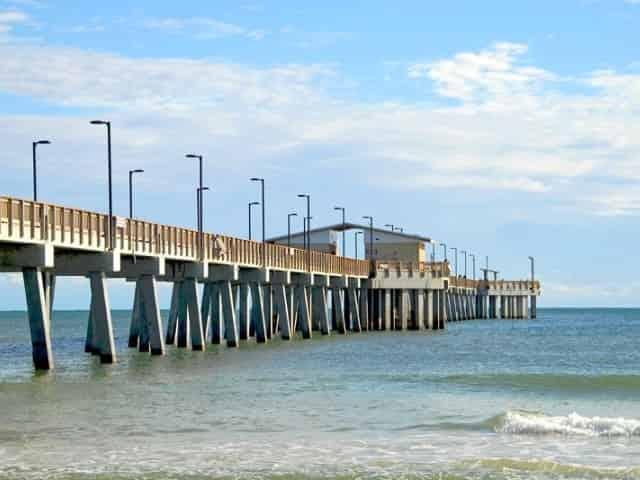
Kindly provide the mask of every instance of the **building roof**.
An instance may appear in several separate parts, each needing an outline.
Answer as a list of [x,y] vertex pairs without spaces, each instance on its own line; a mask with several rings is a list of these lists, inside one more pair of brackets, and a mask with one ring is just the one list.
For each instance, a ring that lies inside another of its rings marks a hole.
[[[311,228],[310,233],[314,233],[328,231],[338,231],[338,232],[357,229],[367,231],[371,228],[367,225],[364,225],[347,222],[345,223],[340,223],[318,228]],[[374,232],[380,232],[389,235],[431,243],[432,241],[430,238],[419,235],[389,230],[387,229],[373,227]],[[288,239],[288,235],[280,235],[282,236],[273,237],[266,240],[268,242],[276,242]],[[291,232],[291,237],[303,235],[305,232],[300,231],[298,232]]]

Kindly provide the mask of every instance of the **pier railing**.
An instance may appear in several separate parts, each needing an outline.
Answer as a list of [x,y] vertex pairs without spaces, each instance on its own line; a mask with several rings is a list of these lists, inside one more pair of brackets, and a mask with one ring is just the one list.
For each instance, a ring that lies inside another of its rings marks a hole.
[[430,273],[434,277],[446,277],[450,275],[449,262],[413,262],[391,261],[375,261],[375,270],[384,272],[391,271],[417,273],[421,274]]
[[479,282],[475,280],[459,277],[449,277],[449,287],[466,288],[477,288]]
[[[247,266],[329,274],[368,277],[370,272],[370,262],[332,255],[315,251],[307,251],[274,244],[269,244],[206,232],[201,237],[195,230],[120,217],[113,217],[114,248],[125,254],[130,253],[138,255],[160,255],[174,259],[243,265]],[[73,208],[7,197],[0,197],[0,240],[28,243],[51,243],[61,248],[97,251],[106,251],[109,245],[109,215]]]
[[488,281],[482,281],[480,283],[479,288],[487,288],[492,290],[509,291],[524,291],[522,290],[536,291],[540,290],[540,282],[538,281],[525,280],[513,281],[506,280]]

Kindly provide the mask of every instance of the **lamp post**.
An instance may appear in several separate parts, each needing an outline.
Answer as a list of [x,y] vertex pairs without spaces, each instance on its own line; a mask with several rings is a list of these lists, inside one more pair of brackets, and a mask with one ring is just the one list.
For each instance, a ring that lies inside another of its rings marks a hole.
[[260,202],[254,201],[248,203],[248,230],[249,240],[252,240],[252,207],[260,204]]
[[461,253],[464,254],[464,277],[466,280],[467,276],[467,251],[465,250],[461,250]]
[[370,233],[369,231],[369,245],[370,259],[373,264],[374,259],[373,248],[373,224],[374,220],[372,216],[363,216],[362,218],[369,221],[370,225],[369,226]]
[[441,243],[442,248],[443,246],[444,261],[447,261],[447,244],[445,243]]
[[356,261],[358,258],[358,235],[363,235],[364,232],[362,231],[356,231],[354,237],[354,254]]
[[287,220],[288,226],[287,242],[289,249],[291,246],[291,218],[295,216],[296,218],[298,214],[294,212],[295,213],[289,213],[288,216],[288,222]]
[[134,174],[138,173],[142,173],[145,171],[142,169],[136,169],[132,170],[129,170],[129,219],[133,219],[134,214],[133,201],[133,178]]
[[402,227],[395,227],[391,230],[394,231],[396,231],[401,233],[405,232],[404,231]]
[[384,226],[388,228],[393,232],[395,231],[395,226],[392,224],[385,224]]
[[435,258],[436,252],[437,242],[433,241],[428,242],[430,243],[432,247],[431,258],[431,262],[434,263],[435,263]]
[[261,186],[261,196],[262,216],[262,242],[265,243],[265,182],[264,178],[253,177],[249,181],[256,182],[260,182]]
[[203,186],[201,187],[197,187],[196,190],[197,195],[196,196],[197,204],[199,207],[199,220],[200,218],[198,236],[199,253],[200,259],[204,258],[204,229],[203,222],[204,224],[203,203],[203,192],[209,190],[209,187]]
[[530,263],[531,269],[531,275],[532,289],[534,288],[535,276],[535,261],[533,256],[529,256]]
[[454,271],[456,278],[458,275],[457,261],[458,259],[458,251],[457,247],[450,247],[450,250],[453,250],[455,254],[454,261]]
[[36,153],[36,149],[38,145],[48,145],[52,143],[48,140],[40,140],[32,142],[32,149],[33,171],[33,201],[37,203],[37,170]]
[[472,258],[473,274],[473,279],[475,282],[476,278],[476,265],[475,261],[476,259],[476,255],[474,254],[470,254],[468,255]]
[[310,194],[297,194],[298,198],[305,198],[307,207],[306,223],[305,234],[305,247],[307,251],[307,261],[309,273],[311,270],[311,265],[310,242],[310,223],[311,219],[310,210]]
[[111,122],[100,120],[94,120],[89,123],[95,125],[102,125],[106,126],[107,132],[107,145],[108,167],[108,207],[109,211],[108,216],[109,223],[108,228],[108,235],[109,239],[108,244],[108,249],[113,250],[114,242],[113,213],[112,176],[112,166],[111,143]]
[[199,176],[197,206],[197,228],[199,233],[202,233],[202,203],[201,192],[203,189],[203,156],[194,154],[186,154],[184,157],[192,159],[199,159]]
[[346,233],[345,229],[346,219],[346,212],[344,207],[334,206],[334,210],[343,212],[342,213],[342,256],[346,256]]

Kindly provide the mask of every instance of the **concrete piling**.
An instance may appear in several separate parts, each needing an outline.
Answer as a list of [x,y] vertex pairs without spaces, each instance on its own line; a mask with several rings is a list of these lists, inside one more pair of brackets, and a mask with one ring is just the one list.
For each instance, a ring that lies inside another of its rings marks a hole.
[[116,355],[112,324],[111,314],[104,272],[93,272],[89,274],[91,293],[90,319],[91,329],[90,348],[92,352],[100,356],[101,363],[115,363],[116,359]]
[[51,320],[51,304],[53,296],[49,295],[48,304],[41,269],[33,268],[24,268],[22,272],[25,290],[32,346],[32,355],[34,367],[39,370],[47,370],[53,368],[53,355],[51,344],[50,324]]

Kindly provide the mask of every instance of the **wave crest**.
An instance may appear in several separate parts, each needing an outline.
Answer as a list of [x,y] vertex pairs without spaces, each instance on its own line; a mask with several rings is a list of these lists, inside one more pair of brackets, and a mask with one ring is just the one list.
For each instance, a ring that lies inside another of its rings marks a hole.
[[640,436],[640,420],[608,417],[587,417],[574,413],[564,416],[550,416],[543,413],[522,411],[509,411],[502,415],[495,417],[489,422],[493,424],[493,429],[498,433],[523,434],[557,434],[581,436],[624,437]]

